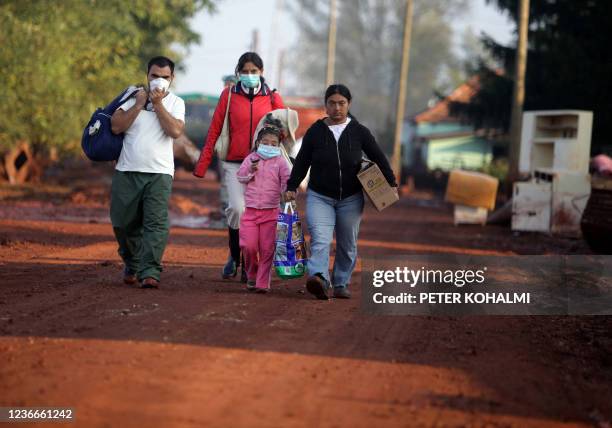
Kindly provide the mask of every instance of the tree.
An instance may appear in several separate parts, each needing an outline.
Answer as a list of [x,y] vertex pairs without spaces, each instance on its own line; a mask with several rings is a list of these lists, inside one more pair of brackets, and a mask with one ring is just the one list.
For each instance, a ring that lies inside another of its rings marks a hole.
[[185,56],[186,52],[184,48],[200,41],[200,35],[190,27],[190,18],[203,9],[214,12],[214,4],[212,0],[134,0],[127,2],[120,0],[112,0],[123,13],[128,13],[141,35],[142,41],[137,53],[141,63],[145,63],[152,57],[158,55],[165,55],[178,60],[177,66],[181,70],[183,66],[180,60]]
[[[377,134],[383,146],[389,151],[391,147],[394,120],[393,116],[398,82],[405,0],[338,0],[338,13],[335,81],[346,84],[350,88],[355,100],[352,112]],[[453,63],[450,19],[466,8],[467,0],[415,0],[414,18],[406,110],[409,116],[425,108],[442,76],[444,65]],[[329,2],[325,0],[297,0],[292,8],[292,14],[299,29],[299,37],[292,63],[299,79],[299,95],[323,96],[325,79],[326,51]]]
[[[612,112],[610,76],[612,72],[612,30],[608,21],[612,13],[612,2],[605,0],[574,1],[570,0],[531,0],[527,69],[526,74],[525,110],[576,109],[590,110],[594,112],[592,152],[598,152],[607,149],[612,131]],[[498,61],[502,69],[501,73],[488,66],[480,67],[481,91],[469,105],[454,105],[455,112],[488,128],[501,127],[508,131],[513,80],[509,79],[514,69],[515,49],[498,44],[485,35],[482,39],[484,45]],[[518,22],[518,0],[489,0]]]
[[[0,151],[4,158],[4,173],[12,183],[21,181],[30,176],[37,179],[48,161],[79,150],[79,137],[89,116],[97,106],[104,105],[126,86],[144,80],[146,60],[153,55],[166,54],[180,61],[181,53],[175,49],[175,44],[187,45],[198,40],[198,36],[187,26],[187,19],[204,7],[212,8],[209,1],[156,0],[124,2],[120,0],[64,0],[49,7],[49,3],[34,0],[0,1],[0,44],[3,50],[0,65],[5,83],[0,108]],[[26,169],[17,174],[22,164]]]

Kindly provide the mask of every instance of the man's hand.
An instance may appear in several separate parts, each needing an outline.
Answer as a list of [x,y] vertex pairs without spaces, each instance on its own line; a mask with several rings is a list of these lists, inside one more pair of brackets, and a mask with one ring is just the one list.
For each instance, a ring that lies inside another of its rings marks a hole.
[[160,104],[166,94],[166,91],[165,91],[158,88],[155,89],[149,93],[149,97],[153,105],[156,106]]
[[286,191],[284,194],[284,200],[288,202],[290,201],[294,201],[296,198],[296,192],[294,191]]
[[136,93],[135,99],[135,103],[140,109],[144,108],[145,105],[147,100],[148,95],[146,91],[143,89],[139,89]]
[[184,128],[184,121],[175,118],[167,111],[162,102],[163,98],[170,92],[157,88],[154,90],[149,92],[148,96],[152,103],[156,114],[161,126],[165,133],[167,135],[176,140],[182,133]]
[[125,132],[133,124],[140,112],[144,108],[148,95],[146,91],[141,89],[136,92],[135,99],[135,103],[131,108],[126,111],[118,109],[114,112],[111,118],[111,129],[114,134],[119,134]]

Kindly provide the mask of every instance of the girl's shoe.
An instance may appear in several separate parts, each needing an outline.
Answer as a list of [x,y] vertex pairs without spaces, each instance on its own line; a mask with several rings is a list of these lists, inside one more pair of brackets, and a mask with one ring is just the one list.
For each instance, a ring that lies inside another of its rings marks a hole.
[[270,292],[270,288],[256,288],[256,293],[261,294],[266,294]]
[[254,280],[247,280],[247,284],[246,287],[248,291],[255,291],[256,289],[256,281]]

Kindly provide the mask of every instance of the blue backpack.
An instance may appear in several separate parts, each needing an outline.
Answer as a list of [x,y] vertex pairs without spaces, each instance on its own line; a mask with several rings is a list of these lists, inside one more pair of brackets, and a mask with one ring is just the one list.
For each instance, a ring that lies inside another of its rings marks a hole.
[[134,86],[130,86],[104,108],[98,108],[93,114],[82,134],[81,145],[84,152],[91,161],[115,161],[119,158],[123,145],[124,133],[118,134],[113,134],[111,128],[111,117],[114,112],[134,95],[141,88]]

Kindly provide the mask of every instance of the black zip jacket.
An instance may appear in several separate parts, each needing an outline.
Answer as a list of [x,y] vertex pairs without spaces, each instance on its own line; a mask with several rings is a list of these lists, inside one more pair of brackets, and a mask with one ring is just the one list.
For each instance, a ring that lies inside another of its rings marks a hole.
[[296,158],[287,186],[287,191],[295,191],[306,175],[309,167],[311,168],[309,183],[309,188],[318,193],[339,200],[353,195],[361,191],[362,187],[357,177],[361,167],[362,152],[379,167],[390,185],[397,188],[393,172],[386,157],[379,147],[370,131],[352,117],[351,120],[341,135],[338,143],[323,119],[317,121],[309,128],[304,137],[301,148]]

